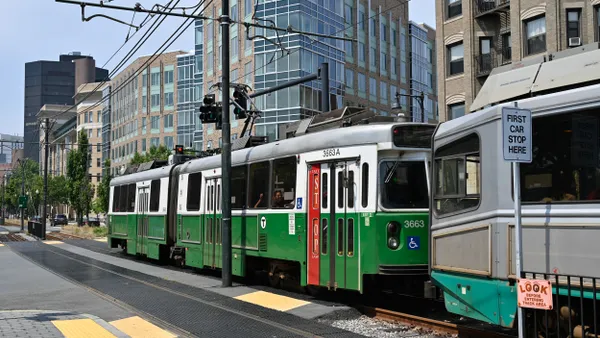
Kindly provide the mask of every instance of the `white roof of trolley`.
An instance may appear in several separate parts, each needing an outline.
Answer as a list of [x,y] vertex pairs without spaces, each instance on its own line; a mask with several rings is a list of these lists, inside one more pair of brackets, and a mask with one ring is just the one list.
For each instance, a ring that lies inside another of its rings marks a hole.
[[559,88],[568,87],[579,84],[600,80],[600,51],[598,43],[594,43],[577,48],[525,60],[512,64],[494,69],[491,73],[470,107],[471,113],[487,106],[530,95]]
[[[600,83],[535,97],[518,100],[518,108],[527,109],[531,110],[532,115],[556,113],[571,109],[587,109],[600,106],[600,99],[598,95],[600,91]],[[495,106],[489,107],[440,124],[434,136],[437,139],[468,130],[497,119],[500,120],[502,115],[502,107],[508,106],[513,107],[515,101],[502,103]]]

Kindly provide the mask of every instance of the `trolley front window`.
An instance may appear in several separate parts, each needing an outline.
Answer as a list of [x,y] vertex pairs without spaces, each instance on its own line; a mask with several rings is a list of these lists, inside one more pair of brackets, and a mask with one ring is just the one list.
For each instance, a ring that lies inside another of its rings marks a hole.
[[475,133],[465,137],[444,146],[436,150],[434,161],[434,198],[435,210],[438,215],[454,213],[468,209],[476,208],[479,204],[480,198],[480,190],[481,170],[480,163],[479,138]]
[[386,209],[428,208],[428,196],[426,172],[424,161],[415,161],[405,162],[393,160],[381,162],[379,177],[381,196],[381,206]]

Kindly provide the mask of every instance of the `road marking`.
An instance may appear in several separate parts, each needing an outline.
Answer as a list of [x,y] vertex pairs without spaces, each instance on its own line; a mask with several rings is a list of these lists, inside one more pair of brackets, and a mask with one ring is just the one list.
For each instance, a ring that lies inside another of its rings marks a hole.
[[107,330],[91,319],[77,319],[73,320],[63,320],[51,321],[63,335],[67,338],[75,337],[98,338],[116,338],[116,336],[111,333]]
[[97,238],[93,240],[97,241],[102,242],[107,242],[107,238]]
[[43,243],[51,245],[64,244],[64,242],[55,240],[47,240],[49,241],[44,241]]
[[279,295],[267,292],[261,291],[258,291],[235,297],[235,299],[258,305],[276,310],[285,312],[299,307],[305,305],[310,304],[310,302],[303,301],[289,297]]
[[178,337],[169,332],[164,330],[157,326],[137,316],[132,317],[126,318],[110,322],[110,324],[117,328],[120,331],[128,335],[133,338],[173,338]]
[[5,245],[1,243],[0,242],[0,247],[3,247]]

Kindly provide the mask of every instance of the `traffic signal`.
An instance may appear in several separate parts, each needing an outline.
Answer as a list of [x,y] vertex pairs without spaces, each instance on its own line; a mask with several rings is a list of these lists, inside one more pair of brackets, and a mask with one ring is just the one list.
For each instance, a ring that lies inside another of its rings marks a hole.
[[245,94],[241,91],[237,89],[235,89],[233,95],[234,100],[236,104],[235,106],[234,104],[234,113],[238,119],[241,119],[246,118],[247,100]]
[[180,145],[176,145],[175,150],[176,150],[176,154],[184,154],[184,147]]
[[[215,103],[215,94],[210,94],[205,96],[203,100],[203,104],[200,108],[200,113],[199,117],[202,123],[217,123],[220,119],[221,111],[221,107]],[[218,130],[218,125],[217,128]]]

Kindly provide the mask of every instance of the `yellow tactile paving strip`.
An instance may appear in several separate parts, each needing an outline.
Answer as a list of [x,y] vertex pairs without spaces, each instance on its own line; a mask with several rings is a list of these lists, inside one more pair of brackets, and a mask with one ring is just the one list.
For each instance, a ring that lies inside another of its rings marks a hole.
[[76,319],[72,320],[63,320],[51,321],[63,335],[67,338],[75,337],[98,338],[117,338],[107,330],[91,319]]
[[93,240],[97,241],[102,242],[107,242],[107,238],[97,238]]
[[173,338],[178,336],[172,334],[149,322],[137,316],[127,318],[110,322],[111,325],[115,327],[120,331],[128,335],[133,338]]
[[310,302],[300,300],[263,291],[258,291],[235,297],[235,299],[262,306],[268,308],[276,310],[285,312],[299,307],[305,305],[310,304]]
[[44,241],[45,244],[53,245],[62,244],[64,243],[62,241],[52,240],[47,240],[49,241]]

